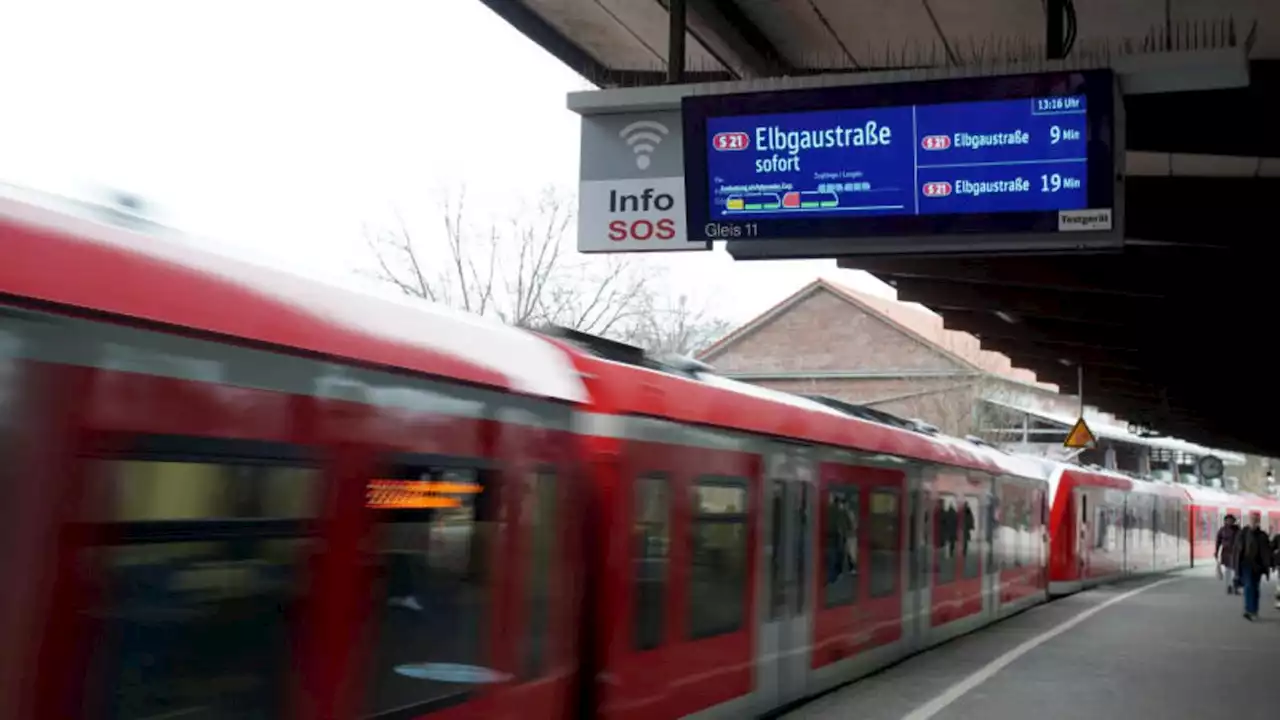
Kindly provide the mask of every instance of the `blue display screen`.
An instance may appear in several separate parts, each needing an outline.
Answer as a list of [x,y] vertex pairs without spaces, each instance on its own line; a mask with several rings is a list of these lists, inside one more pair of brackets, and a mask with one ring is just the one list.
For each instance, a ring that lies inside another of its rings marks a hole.
[[682,98],[687,221],[691,241],[825,239],[840,243],[814,255],[903,247],[898,238],[911,238],[911,252],[947,252],[976,243],[1016,250],[1033,248],[1012,237],[1021,234],[1037,247],[1078,241],[1048,238],[1063,233],[1079,239],[1088,231],[1110,232],[1122,183],[1117,172],[1115,78],[1109,69],[1021,75],[973,77],[891,84],[868,84],[720,95],[698,94]]
[[709,217],[714,220],[789,219],[883,215],[928,215],[1073,210],[1089,208],[1087,97],[1083,94],[1003,100],[706,118],[706,168],[709,180]]

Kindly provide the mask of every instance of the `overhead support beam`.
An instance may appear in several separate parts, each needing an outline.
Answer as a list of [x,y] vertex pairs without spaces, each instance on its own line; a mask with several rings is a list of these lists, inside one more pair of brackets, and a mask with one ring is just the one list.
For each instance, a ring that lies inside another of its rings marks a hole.
[[687,13],[686,0],[667,0],[669,19],[668,54],[667,60],[668,74],[667,80],[669,84],[683,84],[686,61],[686,51]]
[[[1280,94],[1280,59],[1262,59],[1249,61],[1249,86],[1244,88],[1130,95],[1125,98],[1126,124],[1126,144],[1129,150],[1169,153],[1184,153],[1247,157],[1280,157],[1280,135],[1273,130],[1280,125],[1280,107],[1273,99]],[[1178,122],[1169,122],[1175,116]]]
[[667,84],[707,81],[690,79],[685,73],[685,44],[686,33],[694,35],[702,46],[728,69],[724,80],[764,78],[792,74],[792,68],[772,43],[731,0],[654,0],[664,7],[669,13],[668,61]]
[[673,12],[678,4],[687,7],[687,27],[712,54],[741,79],[772,77],[792,74],[792,68],[769,39],[741,10],[733,0],[658,0],[667,4]]
[[1066,43],[1066,4],[1065,0],[1047,0],[1044,4],[1046,15],[1046,42],[1047,60],[1060,60],[1065,58],[1067,50]]
[[1040,368],[1069,367],[1078,364],[1140,370],[1144,366],[1141,354],[1137,351],[1112,349],[1108,350],[1081,346],[1069,348],[1022,339],[988,336],[981,339],[984,348],[1007,355],[1018,366],[1038,372]]
[[1076,293],[1040,290],[1023,287],[973,284],[952,280],[891,277],[888,282],[897,289],[899,300],[919,303],[939,312],[946,309],[965,309],[991,312],[1015,324],[1023,317],[1034,317],[1095,324],[1123,325],[1140,320],[1159,308],[1158,301],[1145,298],[1135,298],[1123,305],[1095,293]]
[[970,333],[982,339],[991,338],[1007,338],[1017,340],[1029,340],[1045,346],[1061,346],[1068,360],[1071,347],[1079,347],[1140,351],[1149,346],[1141,328],[1121,327],[1058,322],[1041,319],[1025,321],[1016,325],[1008,323],[986,312],[956,309],[945,311],[942,315],[945,327]]
[[601,79],[611,74],[610,70],[584,49],[572,41],[540,16],[525,3],[511,0],[480,0],[493,12],[577,73],[594,82],[602,83]]
[[1061,255],[1048,262],[1043,257],[1016,257],[1004,256],[975,258],[965,257],[940,258],[929,257],[846,257],[837,259],[839,267],[865,270],[888,282],[892,278],[924,278],[1067,292],[1090,292],[1116,295],[1161,297],[1169,290],[1167,276],[1153,277],[1149,265],[1142,262],[1136,252],[1110,255]]
[[[1117,396],[1132,397],[1162,402],[1169,397],[1169,391],[1164,385],[1146,378],[1140,373],[1109,368],[1097,368],[1085,366],[1083,374],[1083,385],[1087,404],[1105,405],[1108,398]],[[1080,381],[1077,367],[1061,367],[1056,370],[1048,372],[1043,380],[1057,384],[1068,394],[1077,394]]]
[[[1234,250],[1270,253],[1274,245],[1272,236],[1259,230],[1274,223],[1273,199],[1280,196],[1280,178],[1228,177],[1142,176],[1128,178],[1126,196],[1126,237],[1132,240],[1156,241],[1179,245],[1194,245]],[[1231,260],[1223,256],[1217,263],[1224,265]]]

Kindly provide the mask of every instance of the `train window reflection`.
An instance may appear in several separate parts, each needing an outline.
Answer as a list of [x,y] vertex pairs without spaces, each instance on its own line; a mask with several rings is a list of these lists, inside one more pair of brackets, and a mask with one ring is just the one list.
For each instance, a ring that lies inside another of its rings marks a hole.
[[94,563],[106,572],[106,592],[90,613],[98,630],[89,667],[87,711],[90,716],[129,719],[184,716],[256,718],[277,717],[297,660],[291,656],[293,626],[305,584],[299,571],[311,545],[309,519],[315,513],[320,475],[312,469],[231,462],[191,462],[112,460],[99,463],[95,475],[106,482],[108,501],[93,510],[105,543],[91,550]]
[[920,524],[917,518],[921,502],[922,494],[920,490],[911,490],[909,496],[910,500],[908,510],[908,546],[907,550],[909,557],[908,590],[916,590],[919,586],[919,576],[925,549],[920,541]]
[[[490,570],[487,561],[500,532],[498,489],[489,472],[469,467],[420,464],[409,458],[393,462],[384,478],[428,482],[434,489],[454,484],[479,489],[449,495],[452,507],[439,506],[376,510],[375,537],[382,582],[375,584],[372,599],[376,625],[372,664],[364,710],[371,716],[395,710],[422,712],[467,698],[475,681],[453,678],[459,665],[465,667],[468,676],[492,676],[492,681],[506,678],[486,668],[487,619],[490,607]],[[538,529],[552,510],[546,496],[555,488],[551,476],[535,475],[525,505],[537,557]],[[438,672],[443,663],[454,673]]]
[[667,583],[669,542],[669,494],[667,478],[655,475],[641,478],[637,481],[635,493],[634,527],[635,549],[633,572],[634,589],[633,598],[633,644],[638,651],[660,646],[663,636],[665,598]]
[[1015,567],[1022,567],[1035,562],[1033,555],[1033,544],[1031,540],[1031,505],[1026,496],[1025,488],[1019,488],[1016,506],[1013,514],[1011,527],[1015,537]]
[[553,597],[554,568],[557,500],[555,476],[553,469],[545,468],[532,474],[524,502],[524,523],[530,539],[529,547],[531,560],[527,580],[529,610],[524,659],[524,676],[526,680],[536,678],[544,672],[548,656],[551,637],[551,612]]
[[706,514],[739,514],[745,511],[746,492],[744,488],[733,486],[699,484],[694,487],[695,505],[695,512]]
[[998,497],[993,495],[986,504],[983,523],[984,529],[983,539],[986,549],[986,566],[991,572],[1002,566],[996,564],[996,540],[1001,526],[998,515],[998,508],[1000,503]]
[[769,619],[773,621],[783,616],[786,593],[784,545],[785,539],[786,485],[783,481],[769,480],[770,508],[768,516],[769,528],[768,560],[769,566]]
[[806,574],[807,560],[810,554],[810,485],[801,483],[792,485],[798,492],[798,507],[794,509],[798,516],[798,531],[792,539],[795,545],[794,550],[796,564],[794,568],[795,576],[794,613],[803,613],[806,606]]
[[956,572],[957,544],[959,533],[959,519],[955,496],[943,493],[936,501],[935,520],[935,566],[936,584],[944,584],[954,581]]
[[1002,488],[1002,506],[1000,510],[1000,547],[1001,567],[1007,569],[1019,568],[1024,564],[1025,546],[1025,526],[1029,509],[1026,497],[1026,489],[1020,486],[1009,484]]
[[689,636],[694,639],[710,637],[739,630],[744,623],[747,591],[746,482],[737,479],[705,478],[697,481],[693,488],[692,551],[689,593]]
[[899,499],[896,491],[886,490],[878,490],[871,494],[869,525],[871,566],[869,595],[874,598],[890,596],[895,592],[898,573],[899,519]]
[[960,519],[961,542],[964,561],[964,578],[978,578],[981,573],[981,530],[978,525],[980,518],[980,502],[976,497],[966,496]]
[[853,604],[856,600],[859,574],[858,554],[860,507],[859,488],[850,486],[839,486],[828,489],[824,510],[823,526],[824,594],[824,607]]

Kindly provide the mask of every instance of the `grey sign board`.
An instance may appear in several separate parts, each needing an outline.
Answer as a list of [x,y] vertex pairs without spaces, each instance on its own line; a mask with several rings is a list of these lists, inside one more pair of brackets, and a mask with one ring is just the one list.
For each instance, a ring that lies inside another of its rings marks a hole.
[[708,250],[712,246],[706,242],[689,243],[687,239],[684,193],[683,146],[681,115],[677,110],[652,112],[587,115],[582,118],[579,211],[579,250],[583,252],[622,252]]

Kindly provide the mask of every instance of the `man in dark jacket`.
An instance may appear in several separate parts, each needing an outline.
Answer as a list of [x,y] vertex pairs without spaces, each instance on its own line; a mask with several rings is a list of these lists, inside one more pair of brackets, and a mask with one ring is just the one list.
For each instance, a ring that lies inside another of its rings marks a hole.
[[1236,594],[1239,586],[1239,579],[1235,572],[1235,556],[1233,552],[1235,546],[1235,542],[1240,530],[1234,515],[1226,514],[1224,524],[1219,530],[1217,534],[1215,549],[1215,558],[1222,568],[1224,577],[1227,583],[1227,594]]
[[1235,567],[1242,581],[1244,598],[1244,617],[1248,620],[1256,619],[1259,609],[1260,582],[1263,577],[1269,575],[1274,565],[1270,537],[1261,527],[1261,512],[1254,511],[1249,513],[1249,524],[1239,532],[1234,544]]
[[1274,572],[1272,576],[1276,581],[1274,596],[1276,609],[1280,610],[1280,530],[1272,538],[1271,545],[1273,565]]

